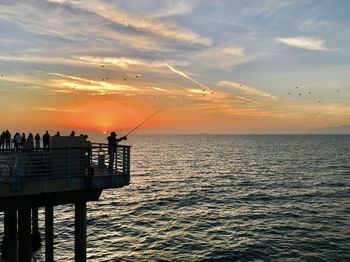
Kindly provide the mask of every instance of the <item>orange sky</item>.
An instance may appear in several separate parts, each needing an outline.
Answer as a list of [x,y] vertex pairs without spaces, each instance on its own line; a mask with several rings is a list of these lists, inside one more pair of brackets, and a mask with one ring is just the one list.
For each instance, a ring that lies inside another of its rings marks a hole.
[[[329,16],[329,21],[315,20],[321,14],[329,14],[329,7],[316,3],[319,14],[296,12],[304,4],[295,2],[286,6],[277,1],[257,2],[257,4],[241,3],[195,3],[188,1],[176,4],[165,1],[157,4],[147,1],[140,8],[119,0],[112,4],[102,0],[83,2],[68,0],[50,0],[41,2],[1,4],[0,21],[2,25],[0,49],[0,129],[25,130],[66,130],[75,129],[100,132],[115,130],[128,131],[157,110],[163,110],[143,125],[138,133],[254,133],[287,132],[350,124],[350,70],[347,40],[341,32],[348,30],[348,17],[341,24],[336,18],[342,15],[341,8],[332,7],[337,15]],[[283,25],[275,21],[285,21],[285,17],[294,17]],[[233,19],[231,10],[237,12]],[[316,24],[323,24],[322,31]]]

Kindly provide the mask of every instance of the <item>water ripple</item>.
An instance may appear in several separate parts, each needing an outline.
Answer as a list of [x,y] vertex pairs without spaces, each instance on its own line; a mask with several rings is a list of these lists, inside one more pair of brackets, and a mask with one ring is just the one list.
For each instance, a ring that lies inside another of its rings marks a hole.
[[[145,136],[136,136],[130,139],[132,144],[132,183],[129,187],[104,191],[100,201],[88,204],[88,261],[94,261],[289,261],[350,261],[350,167],[348,162],[350,158],[350,136]],[[73,205],[55,207],[55,252],[57,261],[72,261],[74,244]],[[35,261],[44,261],[43,249],[35,255]],[[40,224],[43,225],[43,210],[40,214]]]

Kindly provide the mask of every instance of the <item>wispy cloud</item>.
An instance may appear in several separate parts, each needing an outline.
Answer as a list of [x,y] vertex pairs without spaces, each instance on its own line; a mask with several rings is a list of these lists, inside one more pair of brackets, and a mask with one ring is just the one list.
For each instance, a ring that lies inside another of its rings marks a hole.
[[327,50],[327,47],[324,45],[325,41],[325,40],[308,37],[289,37],[285,38],[276,38],[276,41],[287,45],[305,49],[312,50]]
[[0,61],[5,61],[22,62],[26,63],[45,64],[55,64],[70,65],[74,65],[83,64],[82,62],[77,59],[64,57],[47,56],[43,56],[23,55],[8,55],[6,56],[0,56]]
[[75,91],[93,91],[102,94],[104,94],[115,91],[137,91],[138,89],[134,87],[129,85],[109,82],[103,81],[99,81],[68,75],[55,73],[50,75],[57,77],[51,81],[52,85]]
[[258,102],[251,99],[246,98],[241,96],[236,96],[236,98],[249,102],[255,104],[262,104]]
[[158,11],[156,11],[152,14],[151,15],[152,18],[160,18],[178,15],[181,15],[190,13],[193,10],[188,2],[176,2],[172,3],[172,1],[169,6],[169,7],[166,8]]
[[157,68],[164,67],[164,61],[154,60],[153,61],[136,58],[126,57],[110,57],[88,56],[82,56],[80,57],[76,57],[81,61],[87,63],[101,66],[104,65],[110,65],[115,66],[126,69],[137,66],[146,67],[152,67]]
[[243,47],[231,45],[227,45],[223,46],[221,45],[215,47],[203,49],[203,50],[199,52],[194,56],[194,60],[201,64],[201,65],[210,67],[214,68],[225,69],[229,69],[236,65],[246,62],[248,58],[245,53],[245,48]]
[[205,46],[210,46],[212,42],[209,38],[201,36],[194,32],[184,28],[174,23],[166,22],[156,19],[145,17],[140,17],[129,13],[119,8],[115,5],[110,4],[97,1],[87,1],[81,2],[70,0],[50,0],[50,2],[54,2],[64,4],[68,4],[76,8],[82,9],[95,14],[108,20],[118,25],[135,28],[135,29],[144,31],[167,38],[176,40],[187,43],[204,45]]
[[162,88],[156,87],[150,87],[154,90],[164,92],[168,92],[168,91]]
[[266,97],[272,99],[276,99],[276,97],[264,91],[245,85],[236,82],[228,81],[219,81],[217,84],[217,86],[222,87],[229,87],[240,91],[244,93],[253,95],[257,96]]
[[[94,51],[121,50],[125,52],[129,50],[167,52],[173,50],[166,46],[167,38],[161,39],[155,35],[139,30],[129,30],[131,26],[125,30],[117,30],[120,28],[110,26],[110,23],[106,23],[106,18],[92,12],[69,3],[65,1],[52,1],[56,4],[54,6],[50,1],[32,1],[28,2],[22,1],[17,1],[10,4],[0,3],[0,18],[6,21],[14,24],[22,30],[34,35],[35,41],[28,41],[28,39],[22,39],[24,48],[20,51],[22,52],[36,46],[32,44],[46,44],[48,39],[57,40],[61,42],[61,44],[54,43],[54,41],[50,41],[50,45],[45,48],[51,49],[53,53],[76,53],[74,46],[79,45],[79,52],[85,51],[90,52]],[[20,17],[17,13],[21,13]],[[71,47],[67,48],[68,44]]]
[[79,112],[79,110],[73,109],[69,109],[57,108],[43,107],[39,107],[41,108],[36,108],[36,110],[42,111],[46,111],[61,112]]

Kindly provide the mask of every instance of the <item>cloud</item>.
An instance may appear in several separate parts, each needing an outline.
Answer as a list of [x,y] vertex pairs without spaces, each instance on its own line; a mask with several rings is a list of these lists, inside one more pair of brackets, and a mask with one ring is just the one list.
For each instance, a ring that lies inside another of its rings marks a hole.
[[79,112],[78,110],[74,109],[69,109],[53,108],[46,107],[42,107],[40,108],[36,108],[36,110],[42,111],[46,111],[61,112]]
[[110,21],[120,26],[129,27],[151,33],[163,37],[176,40],[182,42],[193,44],[197,44],[205,46],[209,46],[212,44],[212,40],[208,38],[199,35],[174,23],[167,22],[157,19],[153,19],[149,17],[142,17],[130,14],[114,5],[97,1],[87,1],[81,2],[70,0],[58,0],[60,1],[52,0],[49,2],[54,2],[62,4],[66,4],[85,11],[93,13]]
[[201,64],[201,65],[215,68],[224,69],[229,69],[237,65],[245,62],[249,60],[245,53],[245,48],[237,46],[229,45],[224,46],[219,46],[205,49],[199,52],[194,56],[194,60]]
[[300,48],[311,50],[327,50],[327,49],[324,44],[325,42],[325,40],[317,39],[309,37],[288,37],[286,38],[277,38],[276,41],[288,45]]
[[156,11],[152,14],[151,15],[152,18],[162,18],[172,16],[187,14],[191,12],[192,10],[191,6],[187,3],[186,4],[183,2],[174,2],[176,3],[171,3],[169,7],[168,8],[157,11]]
[[121,84],[109,82],[101,81],[97,81],[75,76],[68,75],[55,73],[50,73],[57,78],[52,80],[53,86],[57,86],[66,89],[73,90],[73,92],[78,91],[93,91],[102,94],[124,91],[138,91],[138,89],[132,86]]
[[154,60],[153,61],[135,58],[125,57],[110,57],[88,56],[81,56],[76,58],[79,59],[79,60],[90,64],[99,65],[106,65],[104,66],[111,65],[116,66],[121,68],[128,69],[132,67],[140,66],[143,67],[159,68],[164,67],[164,61]]
[[254,104],[262,104],[251,99],[246,98],[241,96],[236,96],[236,98],[246,101],[247,101]]
[[337,25],[333,22],[316,18],[310,18],[308,19],[300,22],[300,23],[298,27],[299,30],[308,31],[314,30],[316,29],[320,29],[324,30],[325,29],[329,30],[333,27]]
[[162,88],[156,87],[150,87],[154,90],[164,92],[168,92],[168,91]]
[[238,90],[247,94],[249,94],[257,96],[266,97],[272,99],[276,99],[276,97],[264,91],[259,90],[255,88],[241,84],[236,82],[226,81],[219,81],[217,84],[217,86],[222,87],[229,87]]
[[47,56],[42,56],[22,55],[18,56],[18,55],[9,55],[5,56],[0,56],[0,61],[7,61],[20,62],[31,63],[42,64],[40,63],[47,64],[55,64],[70,65],[74,65],[83,64],[82,62],[77,60],[77,59],[61,57]]
[[[20,40],[22,43],[21,54],[25,50],[31,50],[35,48],[39,45],[44,45],[46,48],[37,51],[51,50],[51,54],[58,53],[61,55],[64,53],[76,53],[77,45],[80,52],[84,51],[88,52],[111,51],[116,52],[118,49],[120,52],[141,51],[147,51],[168,52],[174,49],[167,46],[167,41],[162,41],[159,37],[140,30],[123,30],[106,22],[106,18],[100,16],[84,9],[74,8],[63,1],[59,5],[48,2],[31,1],[29,2],[17,1],[10,4],[4,4],[0,3],[0,19],[15,25],[14,30],[20,32],[25,31],[32,34],[34,41],[28,41],[29,38],[21,38],[21,34],[12,34],[16,41]],[[6,49],[6,54],[10,51]],[[18,49],[13,48],[16,52]],[[18,13],[22,14],[20,17]]]

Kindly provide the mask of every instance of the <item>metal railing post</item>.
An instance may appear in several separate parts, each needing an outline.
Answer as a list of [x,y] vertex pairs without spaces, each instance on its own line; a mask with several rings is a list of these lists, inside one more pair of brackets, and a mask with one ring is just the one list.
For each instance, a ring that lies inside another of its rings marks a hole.
[[130,179],[130,147],[127,147],[127,182],[129,185]]
[[72,187],[71,186],[71,165],[70,167],[71,163],[70,158],[71,158],[70,149],[67,149],[67,167],[68,171],[67,169],[68,173],[68,188]]
[[115,165],[114,163],[115,167],[115,174],[117,174],[118,170],[118,146],[117,144],[116,149],[114,154],[115,154],[114,160],[115,158]]
[[126,175],[127,171],[127,154],[126,147],[123,147],[123,175]]

